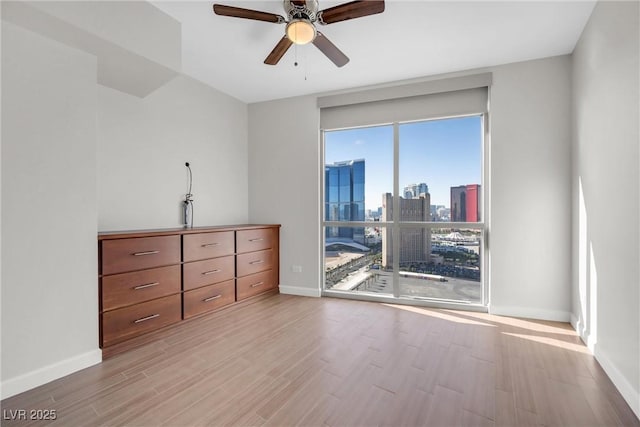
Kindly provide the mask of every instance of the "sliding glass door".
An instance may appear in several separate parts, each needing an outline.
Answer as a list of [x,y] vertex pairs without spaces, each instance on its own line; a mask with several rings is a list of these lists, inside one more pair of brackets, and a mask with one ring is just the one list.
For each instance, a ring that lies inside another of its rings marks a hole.
[[484,114],[460,117],[408,122],[396,122],[387,125],[323,131],[324,165],[324,206],[323,217],[325,293],[391,297],[396,298],[482,305],[486,302],[484,263],[485,236],[483,175],[484,171]]

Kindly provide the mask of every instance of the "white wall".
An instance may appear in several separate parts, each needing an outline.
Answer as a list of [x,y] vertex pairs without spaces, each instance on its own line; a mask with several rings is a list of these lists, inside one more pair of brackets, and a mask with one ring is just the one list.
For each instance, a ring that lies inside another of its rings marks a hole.
[[177,20],[163,12],[150,2],[142,1],[134,1],[122,2],[105,0],[101,1],[74,1],[70,2],[60,1],[30,2],[29,6],[40,10],[87,33],[114,44],[125,48],[138,55],[174,70],[180,70],[182,49],[181,42],[181,24]]
[[570,305],[570,182],[570,128],[570,60],[568,56],[558,57],[494,67],[490,102],[491,130],[491,229],[489,234],[491,255],[491,313],[564,321],[569,321]]
[[180,207],[187,189],[187,170],[184,163],[189,161],[193,172],[194,225],[238,224],[248,221],[248,200],[247,105],[188,77],[179,77],[142,99],[100,86],[98,90],[98,227],[99,231],[148,228],[179,227],[182,223]]
[[97,80],[100,84],[141,97],[146,96],[178,75],[181,62],[181,26],[179,22],[165,14],[148,2],[80,1],[65,2],[55,1],[36,2],[14,1],[0,3],[3,19],[51,39],[84,51],[98,58],[98,71]]
[[3,225],[2,248],[2,393],[4,397],[98,362],[102,359],[98,347],[97,230],[96,185],[96,83],[96,61],[93,57],[7,23],[2,23],[2,211]]
[[[492,71],[494,83],[491,90],[492,224],[491,235],[492,311],[528,317],[569,320],[570,302],[569,282],[570,246],[570,61],[565,56],[496,67],[478,72]],[[318,294],[320,287],[319,179],[320,159],[318,123],[319,114],[314,95],[249,105],[250,196],[249,213],[251,221],[282,223],[283,240],[281,247],[281,290],[308,295]],[[292,273],[291,265],[302,265],[303,273]],[[540,239],[540,235],[548,235],[549,239]]]
[[181,227],[180,204],[187,190],[187,171],[183,162],[191,162],[194,176],[195,225],[244,224],[248,219],[248,188],[247,105],[189,78],[179,77],[142,99],[97,85],[96,57],[2,20],[2,274],[2,350],[1,393],[4,398],[40,385],[100,361],[101,355],[98,344],[97,231],[102,230]]
[[638,2],[598,2],[573,54],[573,229],[572,322],[636,414],[640,417],[640,213],[639,86],[640,72],[639,61],[640,39]]
[[[319,203],[320,195],[320,186],[318,179],[320,167],[319,152],[319,111],[316,106],[316,97],[307,96],[249,105],[249,221],[259,223],[281,223],[280,292],[314,296],[320,296],[320,233],[318,226],[320,219]],[[292,272],[292,265],[302,266],[302,272]]]

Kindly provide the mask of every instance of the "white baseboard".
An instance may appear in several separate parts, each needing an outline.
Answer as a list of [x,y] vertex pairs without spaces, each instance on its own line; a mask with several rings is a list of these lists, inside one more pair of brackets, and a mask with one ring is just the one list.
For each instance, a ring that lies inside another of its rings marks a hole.
[[570,322],[575,331],[576,331],[583,342],[585,344],[592,354],[594,354],[595,347],[595,343],[592,337],[588,332],[586,328],[586,325],[582,322],[572,313]]
[[279,288],[280,293],[285,294],[312,297],[320,297],[321,293],[320,289],[317,289],[305,287],[290,286],[280,285]]
[[574,315],[576,314],[571,313],[570,316],[570,323],[576,332],[578,332],[580,336],[581,334],[580,330],[583,329],[581,324],[580,323],[579,319]]
[[3,381],[0,385],[0,398],[3,399],[16,395],[70,374],[102,362],[102,352],[99,348],[35,370],[19,376]]
[[601,366],[614,385],[623,397],[637,417],[640,418],[640,393],[636,391],[626,378],[624,377],[607,356],[587,333],[586,328],[574,314],[571,314],[571,324],[587,347]]
[[571,316],[568,311],[551,310],[526,307],[499,306],[493,305],[489,305],[489,313],[492,314],[504,316],[525,318],[543,320],[565,322],[569,322]]
[[640,418],[640,393],[633,388],[633,387],[620,371],[615,366],[604,352],[600,350],[598,345],[596,343],[594,355],[596,359],[630,407],[637,417]]

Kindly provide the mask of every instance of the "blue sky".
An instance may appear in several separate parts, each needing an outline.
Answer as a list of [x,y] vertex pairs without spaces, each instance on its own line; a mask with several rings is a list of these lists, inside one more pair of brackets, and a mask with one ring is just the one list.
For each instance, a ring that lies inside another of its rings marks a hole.
[[[481,115],[461,118],[435,120],[404,124],[400,124],[400,192],[408,184],[425,182],[429,187],[432,204],[450,206],[450,187],[460,185],[481,184],[482,145],[482,120]],[[376,209],[381,206],[382,194],[386,192],[393,192],[393,129],[390,125],[382,126],[325,132],[325,163],[365,158],[365,209]]]

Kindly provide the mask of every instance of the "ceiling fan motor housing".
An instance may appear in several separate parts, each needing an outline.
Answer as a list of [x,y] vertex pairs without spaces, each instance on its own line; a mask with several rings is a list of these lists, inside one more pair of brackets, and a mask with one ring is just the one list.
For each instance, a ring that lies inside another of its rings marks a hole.
[[288,21],[301,19],[303,20],[307,20],[313,23],[317,21],[318,4],[318,0],[307,0],[303,2],[298,1],[294,0],[284,0],[284,8],[288,16]]

